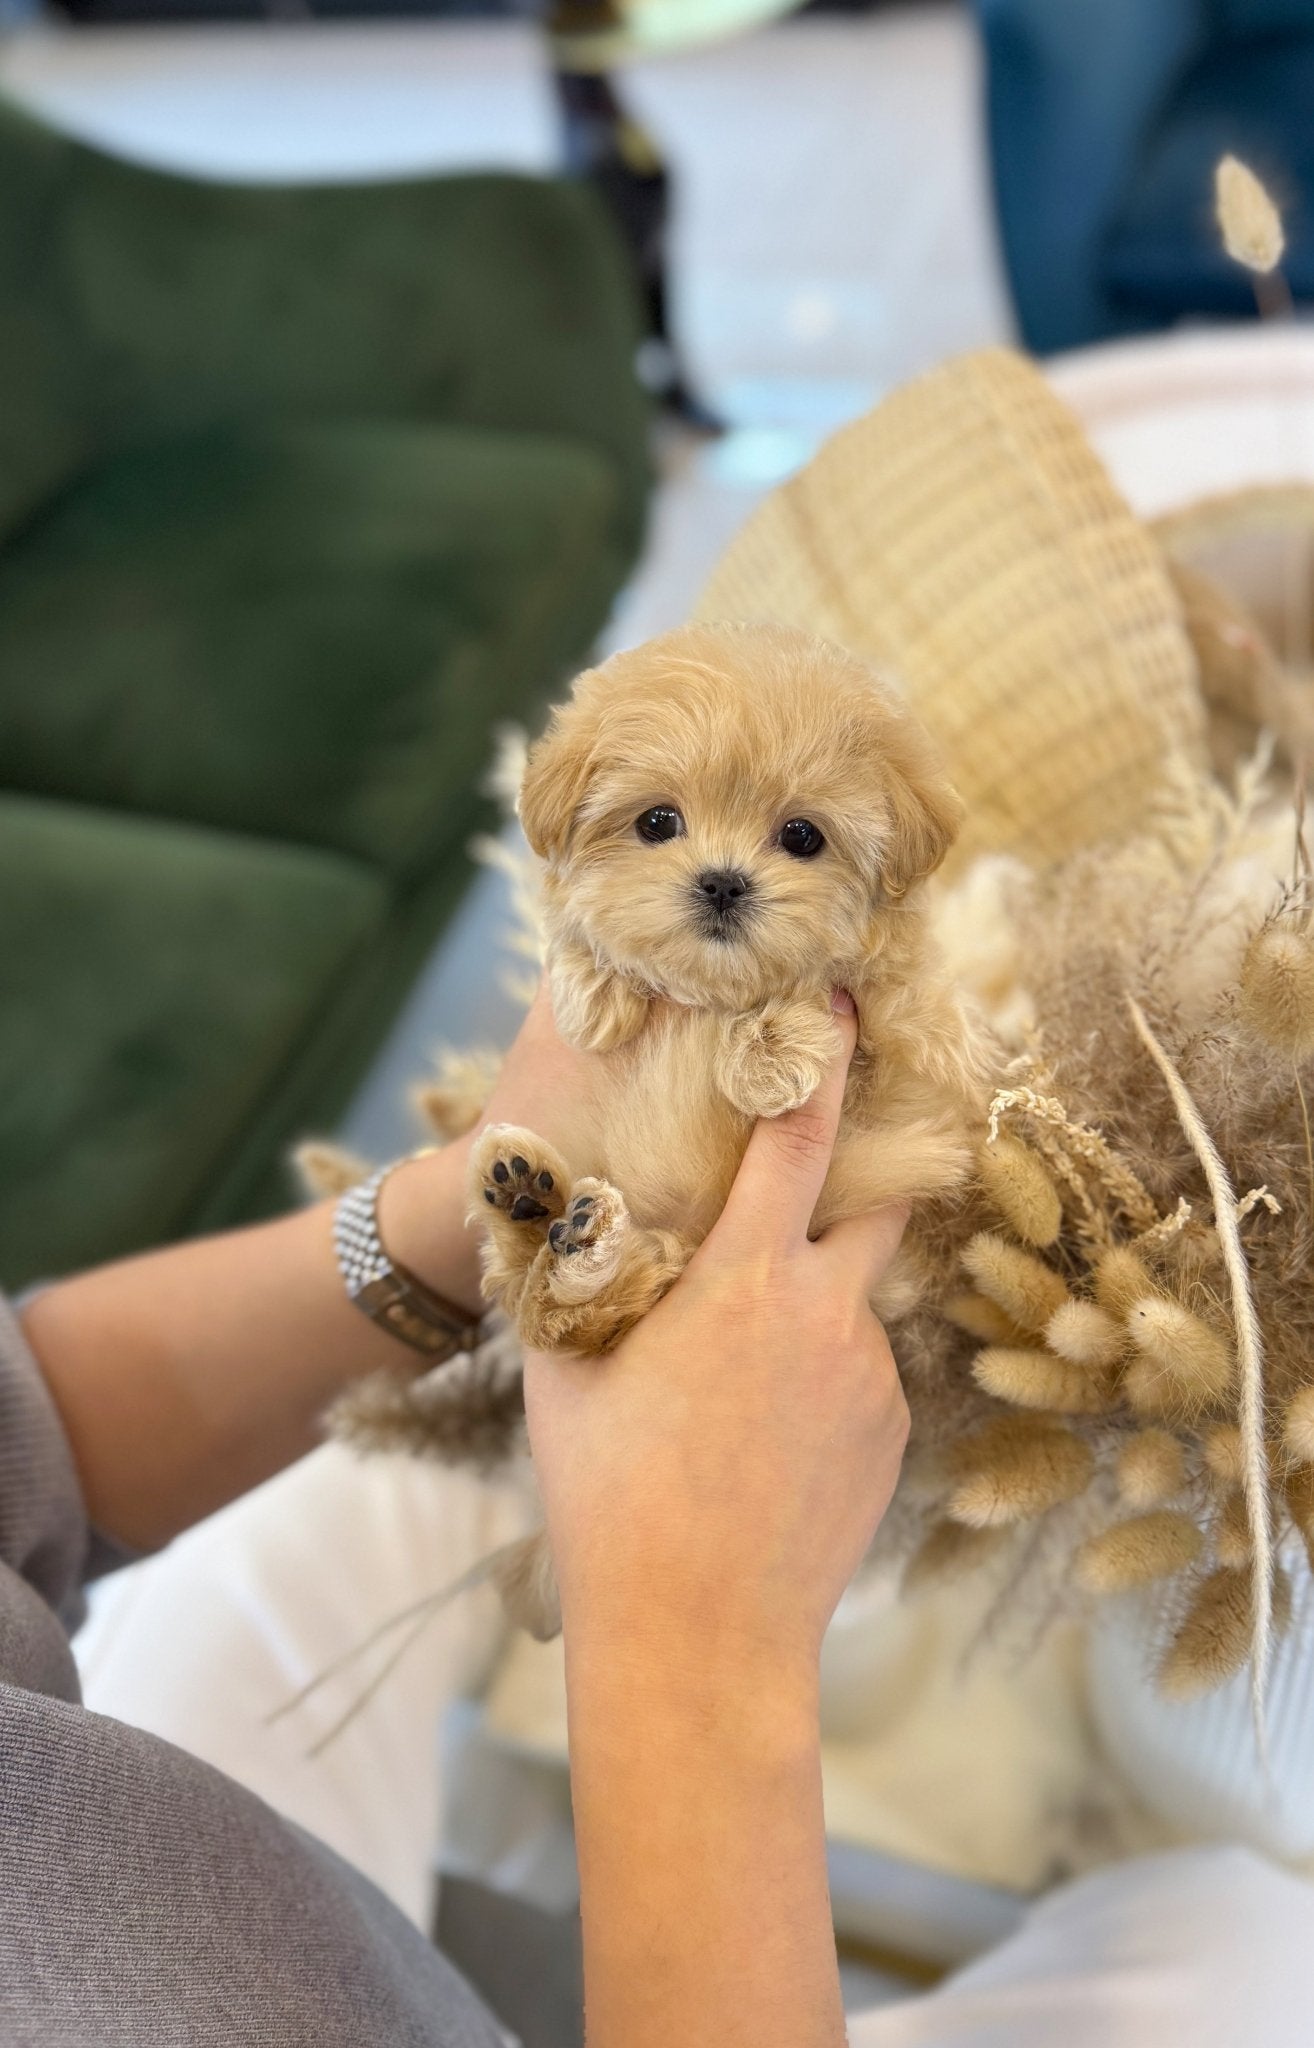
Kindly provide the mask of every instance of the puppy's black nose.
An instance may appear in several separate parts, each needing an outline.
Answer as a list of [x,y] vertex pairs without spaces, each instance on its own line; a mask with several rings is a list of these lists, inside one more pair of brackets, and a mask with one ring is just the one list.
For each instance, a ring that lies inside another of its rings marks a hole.
[[711,870],[702,872],[695,885],[718,915],[724,915],[738,906],[741,900],[749,893],[751,885],[748,877],[741,872],[732,870]]

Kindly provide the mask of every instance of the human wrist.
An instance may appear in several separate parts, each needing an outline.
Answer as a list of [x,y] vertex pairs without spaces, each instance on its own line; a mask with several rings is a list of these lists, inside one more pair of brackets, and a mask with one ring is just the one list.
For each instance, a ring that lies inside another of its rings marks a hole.
[[477,1239],[466,1223],[466,1176],[471,1138],[465,1136],[441,1148],[404,1161],[387,1175],[380,1188],[377,1206],[378,1234],[389,1257],[409,1270],[417,1279],[475,1317],[482,1312]]
[[609,1729],[628,1741],[640,1727],[647,1738],[718,1750],[727,1744],[758,1762],[786,1765],[813,1757],[819,1745],[819,1659],[794,1653],[786,1644],[768,1645],[687,1628],[674,1637],[662,1629],[619,1631],[573,1626],[568,1618],[565,1633],[567,1695],[572,1730]]

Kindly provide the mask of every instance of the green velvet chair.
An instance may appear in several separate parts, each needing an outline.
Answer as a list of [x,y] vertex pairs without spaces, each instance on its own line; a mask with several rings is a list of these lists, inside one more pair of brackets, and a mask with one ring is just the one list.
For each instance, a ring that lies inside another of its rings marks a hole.
[[0,1280],[11,1287],[125,1250],[266,1212],[288,1198],[288,1140],[333,1124],[462,890],[494,723],[535,716],[588,650],[641,539],[647,485],[646,406],[632,373],[636,323],[623,257],[589,192],[565,182],[487,175],[335,188],[233,188],[179,179],[102,156],[0,105]]

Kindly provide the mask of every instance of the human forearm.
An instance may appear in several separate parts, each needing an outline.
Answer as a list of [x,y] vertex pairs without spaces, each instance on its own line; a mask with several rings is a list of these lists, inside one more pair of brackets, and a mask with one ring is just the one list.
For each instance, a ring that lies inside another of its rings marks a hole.
[[686,1637],[675,1659],[651,1643],[628,1653],[572,1642],[568,1624],[567,1657],[573,1804],[581,1874],[588,2048],[807,2048],[842,2048],[845,2034],[827,1886],[815,1676],[792,1679],[782,1658],[776,1669],[717,1671],[715,1658],[700,1665]]
[[[126,1260],[55,1284],[29,1302],[22,1323],[64,1420],[92,1520],[130,1548],[150,1549],[276,1472],[314,1446],[324,1408],[351,1380],[383,1365],[421,1361],[360,1313],[346,1297],[332,1245],[331,1204],[322,1203],[275,1221]],[[478,1304],[476,1249],[463,1221],[466,1145],[462,1143],[398,1168],[384,1186],[379,1219],[390,1252],[440,1291],[472,1311]]]
[[583,1907],[588,2048],[842,2048],[844,2027],[828,1898],[819,1759],[818,1669],[825,1626],[869,1544],[895,1485],[908,1418],[888,1341],[869,1308],[872,1289],[896,1251],[905,1218],[892,1210],[808,1235],[832,1151],[857,1024],[851,1006],[837,1001],[835,1057],[810,1106],[756,1127],[722,1215],[676,1284],[604,1360],[526,1354],[525,1403],[564,1613],[572,1781]]
[[[333,1253],[330,1204],[323,1203],[281,1220],[124,1261],[56,1284],[35,1298],[24,1315],[25,1330],[63,1416],[93,1520],[129,1547],[151,1548],[282,1468],[314,1445],[323,1409],[350,1380],[386,1364],[421,1363],[396,1338],[372,1325],[347,1299]],[[477,1240],[465,1223],[468,1139],[399,1165],[382,1186],[378,1207],[380,1234],[389,1254],[454,1303],[473,1312],[479,1307]],[[493,1120],[571,1121],[572,1106],[590,1097],[590,1062],[559,1040],[546,992],[539,992],[508,1054],[486,1113]]]

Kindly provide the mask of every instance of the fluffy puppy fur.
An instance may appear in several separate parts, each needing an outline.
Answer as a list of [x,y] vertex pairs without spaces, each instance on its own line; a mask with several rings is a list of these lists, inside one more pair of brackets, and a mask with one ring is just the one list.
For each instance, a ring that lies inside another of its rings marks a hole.
[[[529,757],[518,806],[528,841],[543,861],[547,964],[558,1025],[566,1039],[604,1055],[594,1109],[559,1151],[528,1130],[496,1125],[481,1135],[472,1155],[471,1214],[486,1224],[485,1287],[532,1346],[605,1354],[667,1290],[721,1211],[755,1119],[796,1108],[815,1090],[834,1042],[831,989],[848,988],[858,1008],[859,1036],[833,1161],[812,1229],[892,1200],[942,1194],[966,1174],[982,1112],[982,1060],[929,935],[920,887],[951,846],[962,812],[925,732],[870,670],[841,650],[779,626],[698,626],[680,629],[585,673]],[[910,1297],[907,1262],[902,1280],[887,1278],[882,1310]]]

